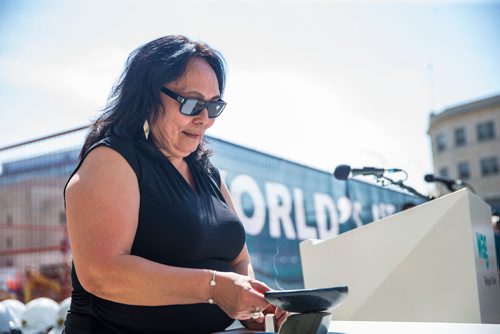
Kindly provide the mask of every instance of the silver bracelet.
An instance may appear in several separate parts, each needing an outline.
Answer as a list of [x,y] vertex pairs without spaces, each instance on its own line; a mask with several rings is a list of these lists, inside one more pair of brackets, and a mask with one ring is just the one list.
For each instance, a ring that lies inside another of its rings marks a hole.
[[[212,278],[209,283],[209,284],[211,287],[215,287],[216,285],[215,276],[216,278],[216,272],[214,269],[212,272]],[[208,301],[208,303],[213,304],[215,303],[213,298],[209,298]]]

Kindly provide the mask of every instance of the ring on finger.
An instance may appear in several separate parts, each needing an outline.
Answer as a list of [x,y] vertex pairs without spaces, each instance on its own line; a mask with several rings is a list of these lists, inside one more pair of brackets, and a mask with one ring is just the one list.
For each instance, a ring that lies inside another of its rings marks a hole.
[[256,311],[250,312],[250,315],[253,320],[254,318],[254,320],[259,318],[261,314],[261,312],[259,308],[258,307],[254,310]]

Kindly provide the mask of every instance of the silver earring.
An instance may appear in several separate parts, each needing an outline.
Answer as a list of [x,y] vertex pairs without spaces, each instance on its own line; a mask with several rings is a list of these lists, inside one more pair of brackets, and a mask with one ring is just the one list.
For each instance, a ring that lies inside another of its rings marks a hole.
[[146,140],[148,139],[150,130],[149,124],[147,119],[146,119],[143,126],[143,129]]

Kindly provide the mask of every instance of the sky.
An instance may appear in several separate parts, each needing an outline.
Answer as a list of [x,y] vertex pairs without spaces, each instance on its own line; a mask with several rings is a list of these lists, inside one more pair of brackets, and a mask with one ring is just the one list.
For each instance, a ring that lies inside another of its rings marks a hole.
[[423,175],[433,172],[430,140],[427,134],[430,110],[439,112],[449,107],[500,94],[500,1],[417,1],[237,0],[146,0],[57,0],[0,0],[0,147],[28,140],[88,124],[105,105],[112,86],[119,76],[128,54],[138,46],[163,35],[180,34],[209,43],[224,55],[228,66],[228,81],[224,98],[229,105],[207,134],[332,173],[338,164],[405,169],[410,176],[405,183],[424,193],[429,193],[434,188],[423,181]]

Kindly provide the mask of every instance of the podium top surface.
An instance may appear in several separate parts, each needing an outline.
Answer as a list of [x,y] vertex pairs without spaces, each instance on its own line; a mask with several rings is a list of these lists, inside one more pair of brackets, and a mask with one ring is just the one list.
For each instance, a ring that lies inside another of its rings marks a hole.
[[[440,323],[418,322],[393,322],[359,321],[332,321],[329,329],[329,333],[340,334],[420,334],[440,334],[444,333],[463,334],[500,334],[500,325],[494,324],[453,323]],[[262,331],[255,331],[242,328],[215,333],[213,334],[232,333],[245,334],[250,333],[254,334],[261,333],[267,333]]]

